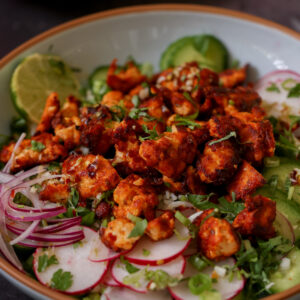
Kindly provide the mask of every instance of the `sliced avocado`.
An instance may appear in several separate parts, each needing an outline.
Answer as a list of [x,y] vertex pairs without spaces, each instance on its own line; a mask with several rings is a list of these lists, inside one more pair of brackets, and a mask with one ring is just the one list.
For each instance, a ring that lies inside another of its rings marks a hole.
[[170,67],[175,67],[181,65],[185,63],[194,61],[198,62],[199,66],[204,68],[208,68],[216,72],[220,72],[226,68],[228,64],[228,52],[226,48],[222,42],[215,37],[211,35],[196,35],[182,38],[177,40],[168,46],[168,47],[163,53],[161,57],[160,63],[160,67],[162,70],[166,69]]
[[[267,182],[273,178],[277,178],[277,184],[276,188],[283,192],[287,194],[288,192],[288,188],[286,188],[286,183],[294,169],[300,169],[300,162],[297,160],[284,157],[277,157],[280,161],[280,165],[275,167],[265,167],[262,173]],[[294,191],[292,197],[292,199],[300,204],[300,185],[294,185]]]
[[271,291],[275,293],[281,292],[290,288],[300,283],[300,251],[299,249],[295,247],[287,256],[288,259],[290,259],[291,267],[286,270],[282,270],[280,269],[272,274],[271,274],[269,278],[271,282],[275,284],[271,287]]
[[258,194],[269,198],[276,202],[276,207],[278,210],[280,212],[288,219],[292,226],[294,230],[296,240],[300,238],[300,204],[292,200],[288,200],[286,194],[278,190],[274,189],[268,185],[266,185],[256,191],[255,194],[258,195]]

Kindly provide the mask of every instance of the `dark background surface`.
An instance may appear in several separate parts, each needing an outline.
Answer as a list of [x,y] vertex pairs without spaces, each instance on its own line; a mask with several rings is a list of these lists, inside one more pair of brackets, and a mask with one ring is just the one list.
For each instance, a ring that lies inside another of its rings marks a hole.
[[[134,0],[130,1],[126,0],[122,1],[112,0],[83,0],[79,1],[61,0],[52,0],[48,1],[38,0],[0,0],[0,58],[19,45],[30,38],[52,27],[81,16],[92,13],[113,8],[122,7],[132,5],[162,3],[188,3],[217,6],[242,11],[274,21],[300,32],[300,0],[219,0],[185,1],[140,1]],[[13,300],[17,299],[30,300],[31,298],[25,295],[0,275],[0,300]]]

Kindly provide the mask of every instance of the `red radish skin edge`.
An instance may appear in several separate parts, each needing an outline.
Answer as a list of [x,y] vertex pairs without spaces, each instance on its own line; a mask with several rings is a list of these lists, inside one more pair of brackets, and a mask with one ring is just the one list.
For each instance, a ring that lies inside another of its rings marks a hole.
[[293,76],[298,77],[300,81],[300,74],[294,71],[290,70],[276,70],[271,72],[270,72],[265,75],[258,80],[255,84],[255,87],[253,88],[257,89],[264,85],[266,80],[268,80],[268,76],[269,77],[279,74],[289,74]]
[[[137,293],[142,294],[146,294],[147,292],[147,290],[145,291],[136,290],[134,287],[127,285],[126,285],[122,282],[117,279],[111,271],[111,274],[113,278],[120,286],[121,287],[129,289]],[[184,256],[182,256],[183,262],[184,260],[182,268],[180,272],[182,274],[184,273],[186,265],[186,260]],[[112,264],[111,268],[113,268],[113,267],[116,262],[115,260]],[[170,260],[169,262],[171,262]]]
[[191,239],[190,238],[187,242],[185,247],[179,252],[170,257],[160,260],[155,261],[138,259],[132,258],[125,256],[123,257],[126,259],[130,262],[133,263],[140,265],[144,265],[157,266],[165,264],[171,261],[181,255],[188,247],[191,241]]

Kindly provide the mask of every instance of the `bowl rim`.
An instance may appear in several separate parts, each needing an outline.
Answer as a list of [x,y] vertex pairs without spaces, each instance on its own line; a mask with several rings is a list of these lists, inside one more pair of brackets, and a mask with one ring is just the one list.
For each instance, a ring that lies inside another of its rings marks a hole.
[[[203,5],[191,4],[151,4],[149,5],[139,5],[113,9],[91,14],[63,23],[35,36],[17,47],[0,59],[0,70],[18,55],[32,46],[50,37],[69,29],[74,28],[83,24],[106,18],[134,13],[141,13],[155,11],[188,11],[192,12],[216,14],[237,19],[244,20],[278,30],[300,41],[300,33],[297,32],[289,28],[269,20],[246,13],[241,12],[224,8]],[[0,268],[11,277],[20,283],[37,292],[51,299],[62,300],[74,299],[67,295],[61,293],[42,285],[37,281],[17,269],[4,258],[0,256]],[[298,292],[300,292],[300,284],[299,284],[285,291],[263,298],[265,300],[276,300],[285,299],[296,294]]]

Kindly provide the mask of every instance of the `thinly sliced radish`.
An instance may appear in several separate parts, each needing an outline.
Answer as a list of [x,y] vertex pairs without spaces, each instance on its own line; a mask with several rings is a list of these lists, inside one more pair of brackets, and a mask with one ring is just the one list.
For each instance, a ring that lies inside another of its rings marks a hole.
[[[113,263],[111,271],[113,277],[119,284],[136,292],[143,293],[147,293],[150,282],[146,279],[144,275],[145,269],[154,271],[158,270],[162,270],[169,274],[170,276],[175,277],[180,279],[184,271],[185,267],[185,260],[183,256],[180,256],[170,262],[160,266],[149,266],[145,267],[144,265],[141,269],[141,265],[132,264],[137,268],[141,270],[135,273],[131,274],[127,271],[125,265],[118,259]],[[132,277],[130,276],[138,277],[135,283],[127,283],[123,281],[126,276]]]
[[110,267],[103,278],[102,277],[101,283],[105,285],[105,286],[114,287],[122,287],[122,285],[117,282],[113,277],[111,273],[111,269]]
[[[218,279],[216,283],[213,283],[212,287],[220,293],[223,300],[227,300],[231,299],[240,293],[244,287],[245,281],[243,278],[238,278],[236,276],[230,281],[227,276],[222,277],[218,275]],[[176,286],[168,288],[170,292],[174,299],[179,300],[199,300],[199,295],[195,295],[190,292],[188,285],[188,280],[184,280]],[[191,264],[187,263],[187,265],[184,273],[184,277],[190,277],[199,273]],[[220,267],[225,266],[234,266],[235,262],[233,258],[230,258],[223,261],[216,263],[216,266]],[[214,267],[209,267],[202,271],[202,272],[210,276],[214,271]]]
[[[132,251],[131,251],[123,256],[131,262],[141,265],[161,265],[166,263],[174,259],[183,253],[188,246],[191,240],[189,236],[189,232],[187,228],[178,221],[176,220],[175,224],[175,228],[178,235],[173,234],[170,238],[156,242],[154,242],[147,237],[144,236],[137,244]],[[145,256],[145,249],[150,252],[149,256]]]
[[[296,83],[300,83],[300,74],[289,70],[276,70],[276,71],[269,73],[260,79],[256,84],[254,88],[259,94],[262,98],[269,116],[270,114],[276,117],[280,117],[283,115],[290,115],[288,114],[298,115],[300,112],[300,104],[299,97],[288,97],[289,90],[288,89],[293,87]],[[272,91],[267,89],[274,83],[280,92]],[[286,80],[290,80],[288,83]],[[286,85],[286,87],[284,83],[286,81]],[[289,107],[290,109],[286,108]]]
[[[159,291],[149,291],[145,294],[137,293],[131,290],[124,288],[110,287],[105,290],[104,295],[106,298],[106,300],[170,300],[172,299],[170,295],[167,290]],[[103,299],[100,300],[105,300],[105,298]]]
[[118,258],[121,254],[128,253],[126,252],[121,252],[123,253],[116,252],[108,248],[102,241],[99,236],[100,235],[98,235],[94,237],[91,242],[91,250],[89,256],[89,260],[96,262],[109,261]]
[[274,223],[275,230],[281,235],[286,238],[289,239],[294,245],[295,239],[295,235],[294,230],[291,224],[287,218],[281,213],[277,210],[276,213],[276,217]]
[[[39,281],[46,286],[51,286],[51,280],[54,273],[60,269],[69,272],[73,275],[73,282],[70,288],[63,292],[70,294],[81,294],[91,289],[99,283],[107,271],[108,266],[108,262],[93,262],[88,259],[90,251],[91,245],[90,241],[96,236],[98,236],[98,233],[88,227],[84,227],[83,229],[85,237],[75,248],[74,245],[70,245],[62,247],[55,247],[44,250],[40,248],[37,249],[34,255],[34,271]],[[53,264],[40,273],[38,270],[38,257],[45,254],[49,256],[55,255],[59,263],[60,264]]]

